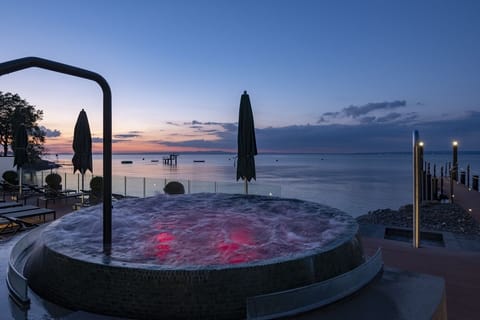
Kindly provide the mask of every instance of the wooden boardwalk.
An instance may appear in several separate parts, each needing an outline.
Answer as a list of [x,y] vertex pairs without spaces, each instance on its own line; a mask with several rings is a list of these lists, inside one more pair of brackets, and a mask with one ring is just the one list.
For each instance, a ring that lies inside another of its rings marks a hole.
[[[460,206],[468,212],[470,212],[475,219],[480,222],[480,192],[468,188],[464,185],[459,183],[454,183],[453,186],[454,202]],[[450,195],[450,179],[444,178],[443,188],[445,194]]]

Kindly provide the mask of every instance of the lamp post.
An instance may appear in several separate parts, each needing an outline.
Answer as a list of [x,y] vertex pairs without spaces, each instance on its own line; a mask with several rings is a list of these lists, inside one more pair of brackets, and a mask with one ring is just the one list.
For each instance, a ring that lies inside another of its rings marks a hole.
[[419,141],[419,134],[417,130],[414,130],[412,138],[413,156],[413,222],[413,229],[412,231],[413,235],[412,244],[414,248],[418,248],[420,243],[419,223],[420,219],[420,198],[422,193],[421,190],[422,178],[423,174],[421,168],[423,164],[423,143]]
[[458,144],[457,140],[452,142],[453,150],[452,173],[452,177],[454,181],[457,181],[458,179]]
[[423,141],[417,141],[417,147],[418,149],[417,153],[419,164],[418,163],[419,177],[419,184],[420,194],[419,198],[421,204],[425,199],[426,194],[425,189],[425,179],[423,150],[424,145]]

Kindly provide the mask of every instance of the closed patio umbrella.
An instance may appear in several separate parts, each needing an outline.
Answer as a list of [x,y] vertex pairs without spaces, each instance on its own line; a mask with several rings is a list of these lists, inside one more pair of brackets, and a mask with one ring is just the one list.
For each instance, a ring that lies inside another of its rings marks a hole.
[[19,171],[19,199],[22,195],[22,168],[27,162],[27,154],[26,150],[28,143],[28,135],[25,126],[22,124],[20,124],[17,129],[15,133],[14,142],[14,166],[16,166]]
[[248,183],[252,178],[256,180],[256,173],[254,156],[257,155],[257,150],[253,115],[249,96],[245,90],[241,97],[239,113],[238,129],[237,144],[238,148],[237,157],[237,182],[241,177],[245,182],[245,193],[248,194]]
[[[84,190],[84,173],[88,170],[93,173],[92,158],[92,142],[90,129],[88,120],[86,112],[82,109],[78,117],[77,121],[75,125],[73,142],[72,146],[74,151],[74,155],[72,159],[72,163],[74,168],[74,174],[78,169],[82,176],[82,190]],[[82,203],[83,201],[83,195],[82,197]]]

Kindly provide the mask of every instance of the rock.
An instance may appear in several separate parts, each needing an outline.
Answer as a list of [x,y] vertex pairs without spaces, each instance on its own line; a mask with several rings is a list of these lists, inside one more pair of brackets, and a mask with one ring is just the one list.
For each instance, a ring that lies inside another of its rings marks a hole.
[[[480,224],[471,215],[456,204],[446,203],[430,202],[421,206],[420,225],[421,230],[440,231],[445,231],[455,233],[460,233],[468,235],[476,235],[480,236]],[[412,227],[413,217],[413,208],[411,204],[400,207],[398,211],[390,209],[380,209],[368,212],[368,214],[358,217],[357,220],[359,224],[376,224],[396,226],[410,228]]]

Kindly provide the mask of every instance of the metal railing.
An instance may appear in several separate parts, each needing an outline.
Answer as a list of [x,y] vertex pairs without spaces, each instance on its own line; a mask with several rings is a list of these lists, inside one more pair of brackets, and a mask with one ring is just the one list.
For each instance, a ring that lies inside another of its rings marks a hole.
[[[163,189],[170,181],[177,181],[183,184],[187,194],[204,192],[213,193],[218,193],[241,194],[245,192],[243,182],[207,181],[184,179],[157,178],[122,176],[112,176],[112,193],[128,197],[146,197],[164,193]],[[249,194],[272,196],[281,196],[281,187],[278,185],[270,185],[253,182],[249,184]],[[62,188],[81,191],[81,174],[59,173],[62,178]],[[46,185],[45,178],[51,172],[47,171],[40,171],[31,175],[27,175],[23,178],[25,182],[33,185],[42,186]],[[94,175],[88,173],[84,175],[84,188],[89,190],[89,183]]]

